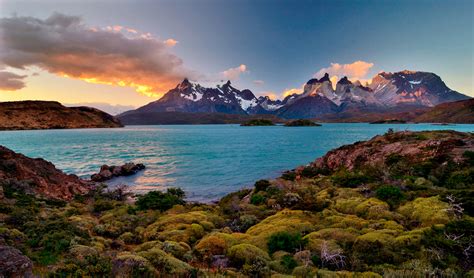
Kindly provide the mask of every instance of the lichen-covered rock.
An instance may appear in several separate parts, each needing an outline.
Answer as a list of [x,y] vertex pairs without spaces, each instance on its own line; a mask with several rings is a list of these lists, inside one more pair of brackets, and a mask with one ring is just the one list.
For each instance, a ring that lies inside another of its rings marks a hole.
[[0,277],[33,277],[32,272],[33,263],[29,258],[25,256],[17,249],[13,247],[9,246],[0,246]]

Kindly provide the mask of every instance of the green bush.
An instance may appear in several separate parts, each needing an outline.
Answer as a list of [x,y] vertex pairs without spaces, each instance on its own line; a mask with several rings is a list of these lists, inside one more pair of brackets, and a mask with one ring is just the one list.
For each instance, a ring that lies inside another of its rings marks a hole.
[[110,210],[114,208],[114,202],[109,200],[104,200],[100,199],[95,201],[93,207],[93,211],[97,213],[100,212]]
[[474,186],[474,169],[466,169],[468,170],[463,170],[452,172],[445,184],[447,188],[455,189],[470,188],[473,184]]
[[175,205],[184,205],[185,203],[184,199],[185,195],[184,191],[178,188],[169,188],[165,193],[158,191],[151,191],[144,195],[139,196],[136,202],[137,208],[140,210],[144,210],[151,209],[156,210],[165,211],[171,208]]
[[256,182],[254,186],[255,186],[255,192],[263,191],[267,191],[265,190],[271,185],[269,181],[267,180],[260,180]]
[[465,158],[467,163],[472,166],[474,166],[474,151],[465,151],[463,154],[463,158]]
[[257,194],[253,194],[250,200],[250,203],[254,205],[259,205],[264,203],[266,199],[263,195]]
[[358,172],[351,172],[344,170],[342,170],[338,172],[334,174],[333,174],[331,178],[333,182],[334,183],[340,186],[345,187],[354,188],[358,186],[362,185],[368,182],[370,182],[370,178],[368,176]]
[[404,199],[404,195],[400,189],[401,188],[399,188],[395,186],[388,185],[380,187],[376,190],[376,194],[377,198],[381,200],[386,201],[390,204],[396,204],[400,202],[400,201]]
[[391,153],[393,154],[388,155],[386,159],[385,158],[385,163],[389,166],[393,165],[403,160],[403,156],[400,155],[395,153]]
[[466,269],[470,269],[474,268],[474,262],[472,259],[472,250],[471,252],[472,241],[474,237],[474,221],[465,219],[466,220],[459,220],[450,222],[443,226],[434,226],[429,230],[426,231],[422,240],[423,245],[430,249],[438,250],[438,256],[431,256],[431,263],[435,266],[443,269],[448,267],[452,264],[456,264]]
[[293,234],[286,232],[278,232],[271,235],[267,242],[267,244],[270,254],[280,250],[290,252],[294,252],[299,249],[300,249],[306,244],[306,240],[302,239],[301,235],[297,233]]
[[281,178],[285,180],[294,181],[296,178],[296,173],[293,171],[287,171],[282,174]]
[[292,257],[294,256],[288,255],[284,255],[281,259],[280,263],[285,269],[287,273],[291,273],[291,272],[297,265],[297,261]]

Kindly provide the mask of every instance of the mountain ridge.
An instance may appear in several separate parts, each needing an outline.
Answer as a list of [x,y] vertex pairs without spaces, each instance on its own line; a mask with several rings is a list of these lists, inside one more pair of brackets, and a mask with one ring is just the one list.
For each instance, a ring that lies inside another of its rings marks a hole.
[[336,115],[350,115],[354,114],[394,112],[433,107],[442,103],[471,99],[469,97],[447,87],[438,75],[428,72],[403,70],[399,72],[381,72],[374,77],[370,85],[364,86],[358,81],[352,82],[345,76],[339,80],[334,87],[328,73],[319,79],[313,78],[307,81],[301,94],[295,94],[287,96],[283,99],[272,100],[267,96],[256,97],[253,92],[247,89],[240,90],[232,86],[230,81],[215,87],[204,87],[197,83],[193,83],[185,79],[161,98],[137,109],[128,111],[119,115],[119,119],[138,113],[165,112],[210,113],[217,113],[247,115],[255,115],[272,114],[284,119],[308,118],[340,118]]

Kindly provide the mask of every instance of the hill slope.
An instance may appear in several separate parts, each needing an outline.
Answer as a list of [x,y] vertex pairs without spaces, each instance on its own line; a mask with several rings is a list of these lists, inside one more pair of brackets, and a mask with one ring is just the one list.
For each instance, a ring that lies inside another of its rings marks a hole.
[[83,128],[107,128],[122,127],[120,121],[108,114],[95,108],[85,107],[66,107],[57,102],[51,101],[19,101],[17,102],[6,102],[0,103],[0,130],[17,130],[40,129],[60,129]]
[[460,101],[439,104],[423,114],[415,118],[414,121],[419,122],[449,123],[465,123],[474,124],[474,99],[469,99]]

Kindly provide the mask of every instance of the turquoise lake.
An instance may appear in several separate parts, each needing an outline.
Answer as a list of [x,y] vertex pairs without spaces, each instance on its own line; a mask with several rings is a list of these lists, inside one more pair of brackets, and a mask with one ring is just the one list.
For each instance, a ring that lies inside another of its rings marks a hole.
[[124,128],[112,129],[43,130],[33,131],[0,131],[0,144],[31,157],[41,157],[54,163],[56,167],[68,173],[73,173],[85,178],[98,171],[102,164],[117,165],[130,161],[146,164],[146,170],[134,176],[117,178],[109,182],[112,186],[118,184],[127,184],[137,191],[145,191],[170,187],[180,187],[184,189],[189,200],[202,201],[211,201],[244,187],[250,187],[258,179],[278,177],[283,171],[309,163],[334,148],[385,133],[389,127],[395,130],[428,130],[451,129],[461,131],[474,132],[474,125],[455,125],[443,126],[427,124],[390,124],[374,125],[359,123],[355,124],[324,124],[320,127],[285,127],[281,126],[261,127],[242,127],[238,125],[181,125],[159,126],[128,126]]

